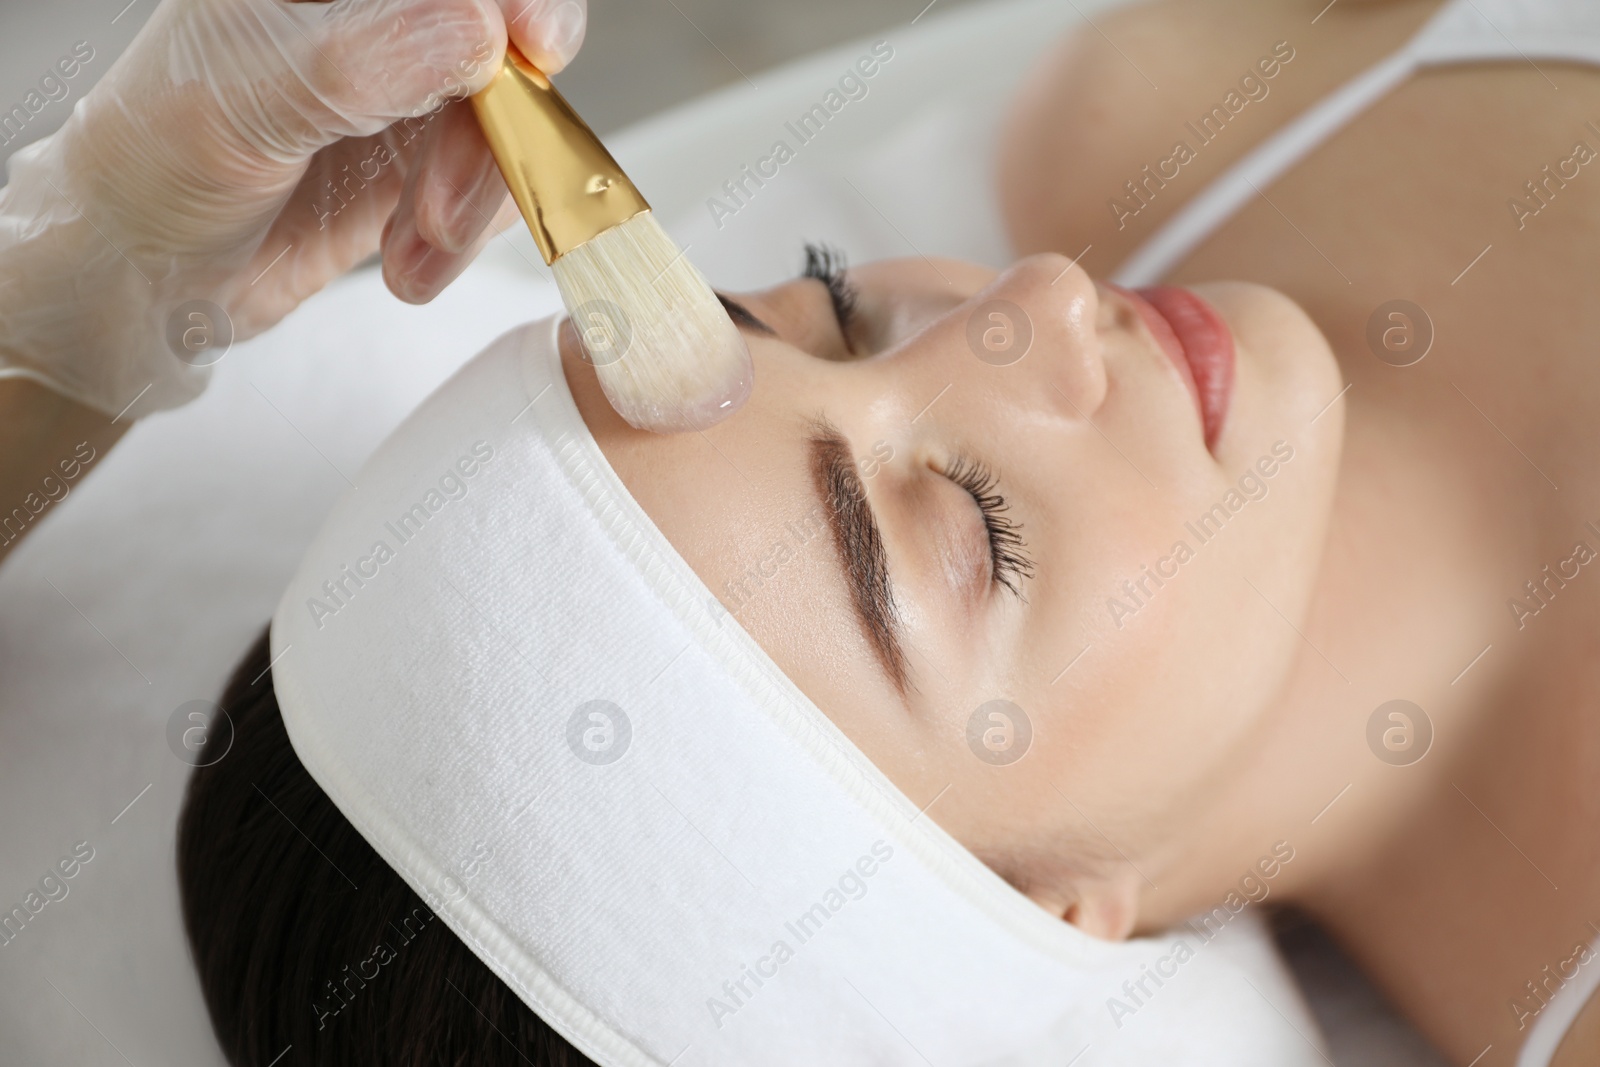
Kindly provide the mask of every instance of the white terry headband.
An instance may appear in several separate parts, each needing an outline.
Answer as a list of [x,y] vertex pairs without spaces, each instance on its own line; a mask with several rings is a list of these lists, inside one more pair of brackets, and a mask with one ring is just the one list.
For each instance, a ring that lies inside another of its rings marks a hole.
[[918,811],[788,679],[715,598],[634,501],[598,448],[568,393],[551,318],[507,334],[448,381],[373,455],[321,530],[279,605],[271,627],[275,690],[293,747],[309,772],[361,834],[489,968],[568,1041],[603,1067],[781,1064],[972,1065],[1320,1065],[1309,1019],[1255,925],[1243,919],[1212,943],[1191,935],[1111,943],[1095,940],[1032,905]]

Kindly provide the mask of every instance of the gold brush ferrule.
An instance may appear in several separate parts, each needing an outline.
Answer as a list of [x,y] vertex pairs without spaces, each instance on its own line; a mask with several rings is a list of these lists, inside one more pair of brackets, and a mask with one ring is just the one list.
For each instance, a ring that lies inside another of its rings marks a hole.
[[503,177],[547,264],[605,231],[649,209],[648,204],[596,136],[553,86],[548,77],[508,43],[503,64],[489,85],[471,97],[473,108]]

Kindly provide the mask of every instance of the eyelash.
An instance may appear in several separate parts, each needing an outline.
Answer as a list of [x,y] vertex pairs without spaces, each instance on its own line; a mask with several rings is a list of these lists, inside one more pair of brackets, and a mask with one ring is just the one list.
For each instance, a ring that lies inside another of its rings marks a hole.
[[980,509],[990,545],[993,578],[1020,598],[1022,594],[1020,584],[1024,578],[1031,578],[1034,572],[1034,564],[1026,552],[1020,526],[1006,514],[1009,506],[1003,496],[993,492],[998,479],[987,467],[967,456],[957,456],[944,475],[967,491]]
[[857,310],[860,291],[846,278],[847,262],[843,253],[831,245],[808,242],[804,245],[805,261],[801,277],[819,280],[826,286],[841,333],[846,332]]

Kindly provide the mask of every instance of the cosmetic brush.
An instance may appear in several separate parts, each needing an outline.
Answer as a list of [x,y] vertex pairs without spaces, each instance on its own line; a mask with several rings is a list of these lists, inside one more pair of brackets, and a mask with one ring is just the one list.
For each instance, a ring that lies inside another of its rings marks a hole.
[[505,59],[493,82],[470,98],[487,142],[541,254],[551,268],[569,316],[609,402],[626,421],[637,428],[667,433],[704,429],[733,413],[749,397],[754,370],[746,343],[709,285],[656,221],[646,201],[591,130],[552,85],[548,77],[508,43]]

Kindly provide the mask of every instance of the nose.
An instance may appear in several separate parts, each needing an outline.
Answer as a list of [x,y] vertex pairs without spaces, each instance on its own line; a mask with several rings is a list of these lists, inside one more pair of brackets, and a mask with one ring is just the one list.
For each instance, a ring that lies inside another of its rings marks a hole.
[[1103,349],[1097,328],[1100,306],[1097,288],[1080,265],[1058,254],[1037,254],[1018,261],[972,297],[956,315],[966,314],[967,349],[984,365],[978,378],[1010,393],[1026,395],[1031,405],[1054,404],[1068,417],[1090,419],[1101,406],[1107,393],[1107,377]]

